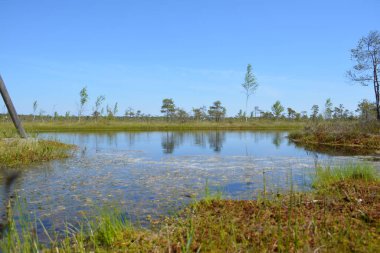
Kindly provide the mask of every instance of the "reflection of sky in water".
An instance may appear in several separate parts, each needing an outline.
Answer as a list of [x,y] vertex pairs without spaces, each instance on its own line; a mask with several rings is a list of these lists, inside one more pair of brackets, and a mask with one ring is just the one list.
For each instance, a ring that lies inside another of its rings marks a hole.
[[183,155],[206,155],[218,153],[222,155],[239,155],[262,156],[281,156],[288,155],[300,157],[306,155],[302,149],[298,149],[287,141],[285,132],[219,132],[209,131],[207,132],[143,132],[121,133],[95,134],[45,134],[41,136],[49,138],[53,137],[66,142],[75,144],[81,147],[87,147],[92,152],[99,152],[103,150],[140,150],[155,159],[160,158],[166,154]]
[[18,194],[27,198],[28,206],[48,223],[53,219],[56,223],[77,218],[80,211],[90,211],[107,203],[114,203],[123,207],[131,218],[142,220],[148,215],[164,214],[189,202],[189,196],[202,196],[207,180],[211,190],[215,191],[220,190],[225,198],[247,199],[255,197],[265,184],[268,191],[279,191],[288,189],[291,183],[297,190],[308,190],[311,174],[316,163],[331,164],[353,160],[354,158],[328,156],[309,153],[289,143],[284,132],[211,132],[156,132],[93,134],[42,134],[40,138],[51,138],[78,145],[79,149],[72,158],[34,166],[23,171],[13,187]]

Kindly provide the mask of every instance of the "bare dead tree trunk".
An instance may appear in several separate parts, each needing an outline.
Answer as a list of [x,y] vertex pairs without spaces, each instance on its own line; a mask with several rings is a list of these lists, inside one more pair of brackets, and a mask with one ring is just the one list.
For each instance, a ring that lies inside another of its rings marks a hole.
[[246,96],[245,112],[245,120],[247,123],[248,119],[247,111],[248,107],[248,103],[249,95]]
[[377,73],[377,67],[375,63],[374,68],[374,88],[376,100],[377,119],[379,122],[380,120],[380,103],[379,84]]
[[18,116],[15,108],[10,97],[2,78],[0,74],[0,92],[3,98],[5,104],[7,108],[13,122],[21,138],[27,138],[27,135],[24,129]]

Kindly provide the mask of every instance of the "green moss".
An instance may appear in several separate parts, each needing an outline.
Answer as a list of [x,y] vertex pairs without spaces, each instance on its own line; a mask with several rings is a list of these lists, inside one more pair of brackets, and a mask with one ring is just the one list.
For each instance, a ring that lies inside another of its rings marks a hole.
[[66,158],[70,156],[70,152],[74,147],[74,146],[61,143],[54,141],[43,140],[33,139],[29,139],[9,138],[7,139],[0,139],[0,166],[5,167],[13,167],[22,165],[26,165],[31,163],[38,162],[50,161],[50,160]]

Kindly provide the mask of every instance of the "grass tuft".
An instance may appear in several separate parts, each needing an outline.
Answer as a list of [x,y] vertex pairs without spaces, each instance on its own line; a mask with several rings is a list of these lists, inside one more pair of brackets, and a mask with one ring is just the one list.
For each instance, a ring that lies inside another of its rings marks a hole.
[[378,171],[371,165],[364,163],[357,163],[353,164],[347,164],[343,166],[337,166],[333,167],[329,166],[323,167],[319,167],[316,169],[316,173],[312,183],[313,187],[321,189],[328,186],[332,185],[338,182],[343,181],[358,180],[366,182],[371,182],[378,181]]
[[0,167],[13,167],[30,164],[36,162],[40,162],[66,158],[70,156],[70,152],[74,147],[73,145],[69,145],[54,141],[47,140],[29,139],[10,138],[6,139],[0,139]]

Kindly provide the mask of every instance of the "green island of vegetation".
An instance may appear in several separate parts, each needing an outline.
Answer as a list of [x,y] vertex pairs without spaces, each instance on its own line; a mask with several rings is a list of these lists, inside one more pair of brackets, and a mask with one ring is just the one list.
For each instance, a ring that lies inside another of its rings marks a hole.
[[304,131],[293,132],[288,135],[289,139],[298,145],[310,150],[330,153],[354,155],[368,155],[379,154],[380,150],[380,136],[379,131],[380,127],[378,122],[349,122],[351,123],[335,121],[326,121],[322,122],[313,122],[308,124],[303,130]]
[[291,187],[287,193],[272,193],[263,191],[258,200],[223,200],[220,195],[210,195],[206,187],[206,195],[204,199],[196,202],[173,217],[157,220],[150,219],[150,228],[142,228],[132,225],[121,212],[108,210],[91,220],[77,226],[68,225],[63,237],[51,234],[43,227],[49,243],[42,245],[34,232],[41,223],[25,216],[17,221],[11,218],[7,229],[0,243],[1,248],[6,252],[153,252],[311,252],[380,252],[380,183],[377,170],[366,164],[354,164],[338,167],[317,168],[313,183],[314,190],[310,192],[298,192]]
[[66,158],[70,156],[70,152],[73,148],[73,146],[62,143],[55,141],[45,140],[31,139],[7,138],[5,139],[0,139],[0,161],[1,167],[8,167],[6,168],[14,167],[22,165],[27,165],[36,162],[41,162],[53,160]]
[[24,165],[28,165],[32,163],[49,161],[53,160],[66,158],[70,156],[75,146],[62,143],[57,141],[49,140],[44,140],[33,138],[23,139],[16,137],[16,133],[9,127],[11,126],[7,126],[3,128],[0,134],[0,168],[9,168],[16,167]]

